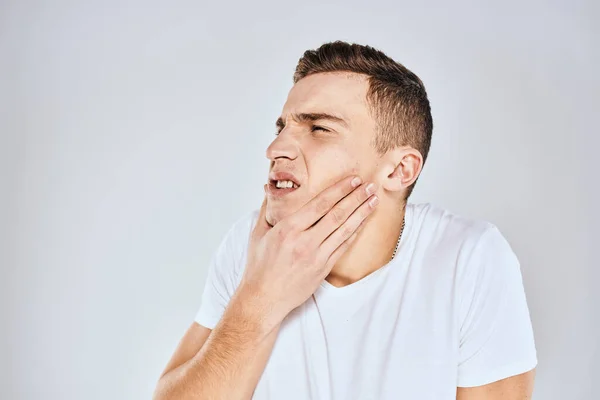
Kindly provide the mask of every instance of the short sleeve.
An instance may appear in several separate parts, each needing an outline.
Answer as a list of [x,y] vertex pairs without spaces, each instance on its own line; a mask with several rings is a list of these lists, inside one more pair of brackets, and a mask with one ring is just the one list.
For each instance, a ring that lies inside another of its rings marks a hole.
[[213,330],[221,318],[240,281],[252,222],[256,212],[254,212],[237,221],[224,237],[210,259],[200,306],[195,317],[196,323]]
[[460,332],[458,378],[457,387],[471,387],[484,385],[532,370],[537,364],[537,359],[532,326],[523,285],[519,262],[510,245],[494,225],[490,226],[481,237],[465,267],[465,278],[461,289],[462,295],[460,302]]

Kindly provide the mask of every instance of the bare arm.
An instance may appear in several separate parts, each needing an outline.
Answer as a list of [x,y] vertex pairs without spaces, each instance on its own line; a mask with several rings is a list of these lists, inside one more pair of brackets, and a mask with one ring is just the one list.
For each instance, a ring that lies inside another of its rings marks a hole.
[[357,236],[357,232],[364,220],[376,206],[376,202],[371,202],[374,191],[369,191],[366,184],[359,187],[360,180],[347,178],[326,189],[295,213],[271,227],[265,217],[266,201],[262,204],[261,211],[251,237],[246,267],[240,285],[230,301],[220,321],[212,332],[205,328],[193,326],[183,339],[157,386],[154,396],[154,400],[196,400],[213,399],[239,400],[251,398],[272,350],[281,323],[287,314],[309,298]]
[[243,293],[231,302],[221,320],[213,331],[194,322],[182,340],[160,379],[154,395],[155,400],[176,399],[180,400],[195,399],[250,399],[268,359],[277,335],[279,324],[272,328],[266,328],[244,303]]
[[528,372],[485,385],[476,387],[462,388],[457,388],[457,400],[530,400],[533,392],[535,369]]

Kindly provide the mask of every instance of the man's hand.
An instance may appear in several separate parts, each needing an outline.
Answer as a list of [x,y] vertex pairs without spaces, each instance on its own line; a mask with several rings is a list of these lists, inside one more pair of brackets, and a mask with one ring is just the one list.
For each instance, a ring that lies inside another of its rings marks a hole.
[[243,297],[245,301],[249,301],[268,327],[275,326],[283,320],[288,313],[308,299],[327,276],[337,261],[353,242],[362,223],[371,213],[378,203],[374,184],[362,184],[358,177],[348,177],[323,191],[295,213],[283,219],[273,227],[268,224],[265,216],[266,200],[263,202],[256,226],[252,233],[246,268],[236,295]]
[[238,289],[229,303],[220,321],[212,332],[206,328],[198,326],[192,328],[160,380],[154,395],[155,400],[228,399],[247,399],[251,398],[274,345],[280,324],[288,313],[311,296],[355,238],[357,230],[376,205],[375,186],[360,185],[360,180],[352,182],[352,178],[346,178],[318,195],[296,213],[282,220],[274,228],[267,224],[265,216],[266,200],[262,206],[258,221],[252,233],[246,268]]

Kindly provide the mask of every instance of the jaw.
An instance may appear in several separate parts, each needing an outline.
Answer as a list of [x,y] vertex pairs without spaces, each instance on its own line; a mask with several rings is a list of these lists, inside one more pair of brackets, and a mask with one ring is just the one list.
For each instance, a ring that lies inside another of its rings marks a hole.
[[301,208],[303,203],[299,202],[298,199],[268,198],[267,202],[266,215],[266,219],[268,223],[274,226],[280,221],[292,214]]
[[288,207],[284,207],[286,206],[279,201],[277,201],[275,205],[273,200],[269,200],[267,205],[266,214],[266,221],[272,226],[274,226],[280,221],[286,217],[291,214]]

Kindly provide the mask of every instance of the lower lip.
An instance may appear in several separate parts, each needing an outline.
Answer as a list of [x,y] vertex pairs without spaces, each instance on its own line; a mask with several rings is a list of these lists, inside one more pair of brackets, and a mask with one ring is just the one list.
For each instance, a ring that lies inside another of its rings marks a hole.
[[294,188],[277,188],[273,182],[270,182],[267,186],[267,193],[270,197],[279,198],[289,194],[297,190],[300,187]]

